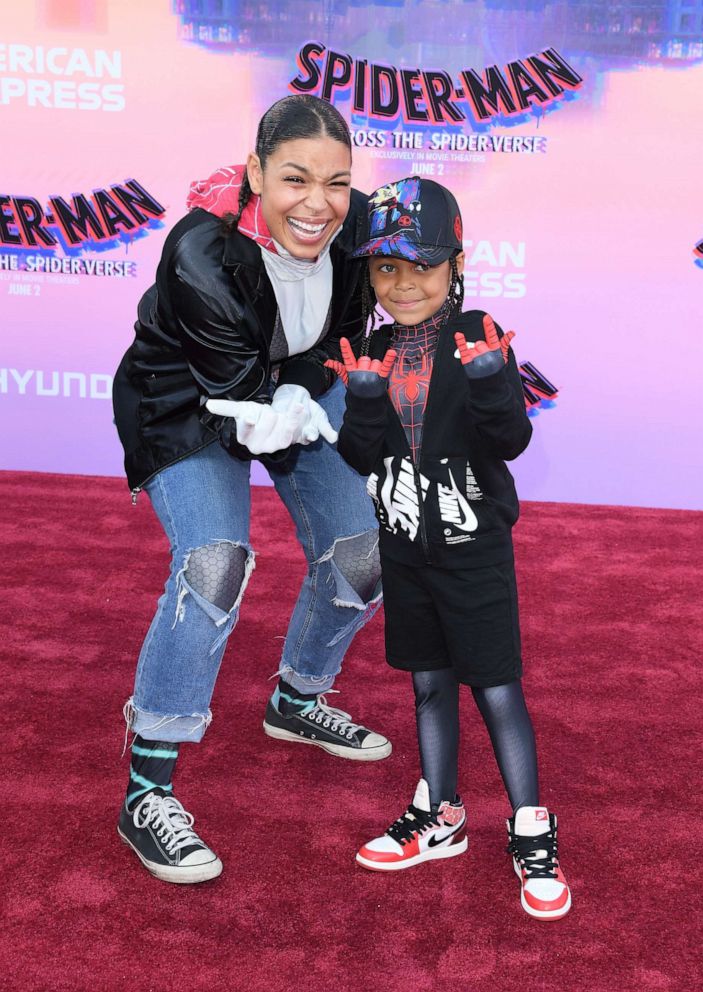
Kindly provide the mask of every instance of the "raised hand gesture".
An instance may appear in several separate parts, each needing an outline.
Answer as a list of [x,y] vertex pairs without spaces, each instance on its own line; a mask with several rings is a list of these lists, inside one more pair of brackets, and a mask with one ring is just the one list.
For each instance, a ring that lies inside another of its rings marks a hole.
[[357,360],[354,354],[349,340],[343,337],[340,341],[340,348],[343,359],[343,364],[337,361],[329,360],[324,364],[337,373],[347,386],[350,392],[361,398],[374,398],[382,396],[387,387],[388,378],[396,358],[397,354],[395,350],[389,349],[382,360],[372,359],[368,356],[362,356]]
[[507,363],[510,344],[515,335],[512,331],[506,333],[500,339],[491,315],[486,314],[483,318],[485,341],[478,341],[469,347],[462,332],[457,332],[454,336],[458,350],[458,354],[466,375],[470,378],[479,378],[491,375],[498,371]]

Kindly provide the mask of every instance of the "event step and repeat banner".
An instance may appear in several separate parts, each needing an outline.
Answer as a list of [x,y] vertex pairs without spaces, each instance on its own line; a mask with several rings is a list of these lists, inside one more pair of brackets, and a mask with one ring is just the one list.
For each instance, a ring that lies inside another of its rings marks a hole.
[[[350,123],[354,147],[354,184],[364,191],[411,174],[435,178],[453,190],[465,215],[465,305],[489,311],[504,328],[512,328],[535,438],[514,468],[522,498],[703,509],[700,393],[703,362],[703,112],[703,0],[423,0],[238,2],[227,0],[0,0],[0,328],[0,410],[2,417],[0,468],[115,475],[123,473],[110,402],[112,375],[132,337],[137,301],[154,277],[164,237],[184,211],[188,185],[222,165],[242,162],[253,144],[258,118],[273,101],[289,93],[311,93],[334,103]],[[255,481],[268,481],[259,465]]]

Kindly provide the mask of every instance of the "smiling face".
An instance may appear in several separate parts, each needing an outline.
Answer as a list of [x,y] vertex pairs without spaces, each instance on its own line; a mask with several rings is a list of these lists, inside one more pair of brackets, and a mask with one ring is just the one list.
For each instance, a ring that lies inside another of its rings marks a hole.
[[351,189],[351,153],[344,143],[326,136],[298,139],[280,143],[266,160],[263,170],[258,156],[252,153],[247,158],[247,169],[251,190],[261,196],[261,210],[272,237],[293,256],[300,259],[315,259],[342,225],[349,209]]
[[[451,277],[451,268],[448,260],[435,266],[393,257],[372,256],[368,259],[370,280],[379,304],[399,325],[414,325],[426,320],[438,311],[447,298]],[[463,272],[464,258],[463,252],[456,256],[458,273]]]

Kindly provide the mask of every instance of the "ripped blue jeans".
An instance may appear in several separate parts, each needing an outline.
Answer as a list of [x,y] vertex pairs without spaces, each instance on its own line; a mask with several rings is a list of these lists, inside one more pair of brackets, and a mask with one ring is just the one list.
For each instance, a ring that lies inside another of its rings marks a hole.
[[[250,495],[250,463],[232,457],[216,442],[158,473],[145,488],[171,545],[171,572],[140,654],[128,718],[132,730],[148,740],[200,741],[211,719],[210,702],[227,640],[237,621],[240,604],[255,563],[249,539]],[[269,471],[275,487],[292,518],[309,565],[286,634],[279,671],[295,687],[305,692],[323,692],[331,687],[354,635],[374,613],[381,600],[380,571],[373,507],[365,489],[365,480],[347,466],[333,447],[321,439],[313,445],[294,448],[287,463]],[[335,429],[340,426],[344,408],[344,390],[339,382],[319,399]],[[283,626],[284,618],[270,617],[272,636]]]

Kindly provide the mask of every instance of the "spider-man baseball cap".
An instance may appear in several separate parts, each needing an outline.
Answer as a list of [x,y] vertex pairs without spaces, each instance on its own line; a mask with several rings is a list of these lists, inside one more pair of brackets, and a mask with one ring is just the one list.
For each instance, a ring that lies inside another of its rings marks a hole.
[[389,256],[438,265],[463,248],[461,214],[456,200],[449,190],[432,180],[412,176],[381,187],[371,194],[368,203],[368,225],[367,240],[353,251],[352,257]]

